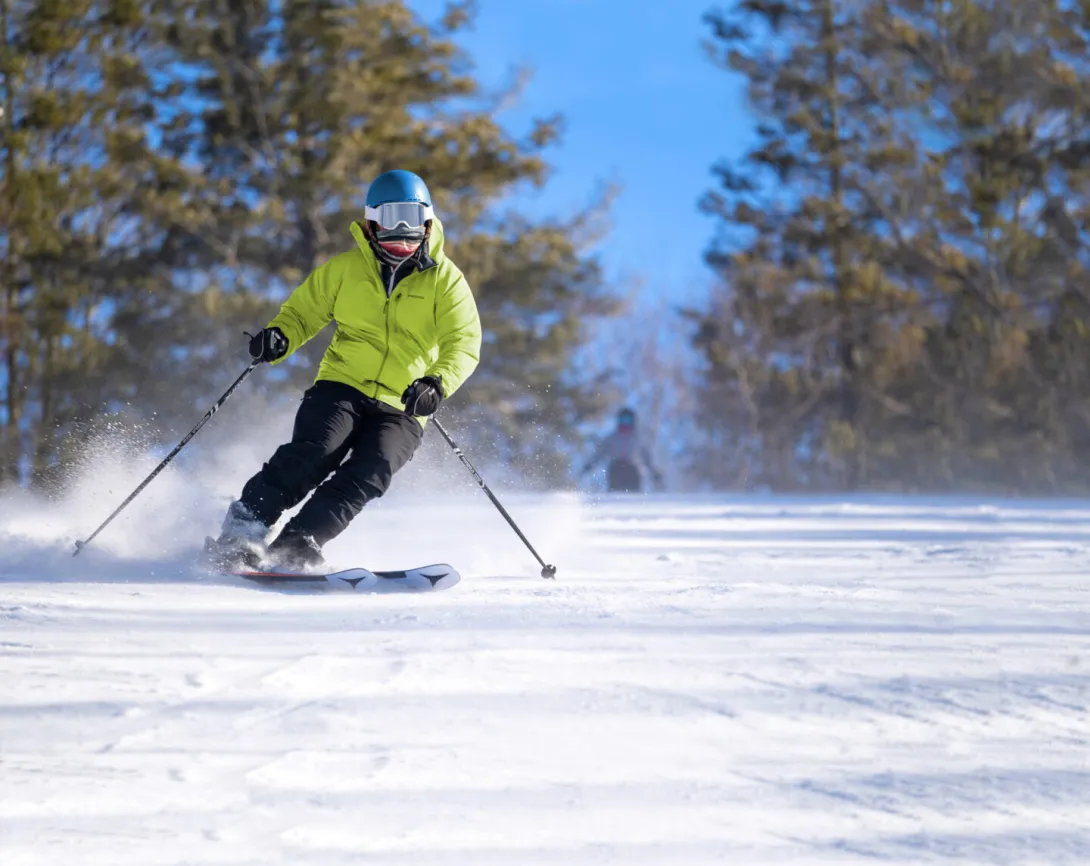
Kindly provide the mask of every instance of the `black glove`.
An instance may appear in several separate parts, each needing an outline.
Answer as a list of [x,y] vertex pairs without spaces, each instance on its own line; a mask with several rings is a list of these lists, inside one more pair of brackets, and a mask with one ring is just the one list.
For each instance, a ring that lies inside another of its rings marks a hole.
[[427,376],[417,379],[406,389],[401,398],[405,406],[406,413],[416,416],[429,416],[436,412],[444,396],[441,377]]
[[250,335],[249,351],[251,356],[255,361],[270,362],[277,360],[287,353],[289,345],[288,339],[278,327],[267,327],[255,335]]

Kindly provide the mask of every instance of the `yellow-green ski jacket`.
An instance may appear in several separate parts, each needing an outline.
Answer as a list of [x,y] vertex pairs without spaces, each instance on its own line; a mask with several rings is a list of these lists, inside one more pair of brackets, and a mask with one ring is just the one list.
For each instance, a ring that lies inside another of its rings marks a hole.
[[472,292],[460,269],[443,253],[444,233],[439,219],[433,219],[428,255],[402,267],[413,271],[399,281],[389,298],[380,271],[380,266],[359,223],[352,223],[351,230],[359,248],[336,256],[318,268],[292,293],[268,327],[278,327],[288,339],[288,353],[278,363],[300,348],[332,320],[336,322],[336,333],[322,360],[316,379],[340,382],[402,410],[401,394],[416,379],[423,376],[442,376],[444,395],[450,397],[478,365],[481,342],[481,326]]

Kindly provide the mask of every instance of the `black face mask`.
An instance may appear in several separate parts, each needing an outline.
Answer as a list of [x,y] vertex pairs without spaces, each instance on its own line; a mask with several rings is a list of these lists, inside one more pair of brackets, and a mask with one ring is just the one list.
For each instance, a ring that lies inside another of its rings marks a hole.
[[403,225],[401,225],[393,229],[384,229],[380,228],[375,231],[376,240],[385,241],[403,240],[411,242],[421,242],[425,236],[426,232],[426,227],[420,227],[411,229]]
[[399,242],[417,247],[423,242],[426,234],[426,228],[422,227],[411,229],[402,225],[392,229],[377,228],[374,233],[376,239],[380,244],[395,243]]

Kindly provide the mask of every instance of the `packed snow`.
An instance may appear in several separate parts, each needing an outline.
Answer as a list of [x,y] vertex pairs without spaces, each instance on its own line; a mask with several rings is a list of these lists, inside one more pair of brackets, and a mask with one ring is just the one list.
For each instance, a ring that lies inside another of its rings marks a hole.
[[[270,589],[203,573],[188,564],[227,498],[202,504],[200,487],[169,471],[76,560],[70,548],[123,498],[128,480],[92,483],[80,502],[48,505],[13,497],[0,501],[0,858],[4,866],[208,864],[517,864],[1090,863],[1090,503],[955,499],[502,495],[514,517],[558,573],[556,582],[541,580],[538,566],[457,464],[447,466],[442,495],[411,481],[373,505],[328,550],[334,564],[382,568],[450,561],[464,578],[445,593],[388,594]],[[229,489],[253,464],[227,472]]]

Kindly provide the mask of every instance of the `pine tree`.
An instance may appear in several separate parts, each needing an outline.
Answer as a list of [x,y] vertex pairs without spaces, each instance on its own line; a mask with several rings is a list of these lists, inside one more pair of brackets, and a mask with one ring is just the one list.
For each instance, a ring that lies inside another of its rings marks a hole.
[[711,387],[722,396],[703,415],[713,442],[727,457],[718,483],[755,483],[778,487],[1085,489],[1087,433],[1085,360],[1089,359],[1084,230],[1087,218],[1087,9],[1055,0],[1025,2],[893,0],[863,4],[827,1],[810,3],[741,2],[733,15],[712,18],[728,66],[747,75],[762,139],[741,170],[722,169],[724,192],[709,197],[709,209],[723,217],[724,230],[711,255],[725,282],[710,311],[693,313]]
[[1080,240],[1090,163],[1082,130],[1087,106],[1087,33],[1081,8],[1052,0],[1011,4],[963,1],[940,6],[913,1],[879,4],[871,28],[886,52],[895,51],[911,60],[909,84],[927,103],[913,120],[929,141],[928,168],[917,180],[934,204],[928,209],[926,230],[899,250],[899,266],[934,285],[930,306],[936,320],[925,328],[919,375],[905,381],[915,415],[926,422],[927,435],[905,442],[901,457],[912,455],[912,476],[929,488],[962,485],[1008,489],[1063,489],[1076,478],[1088,481],[1084,462],[1071,451],[1071,441],[1086,441],[1086,420],[1076,409],[1087,396],[1075,360],[1086,353],[1086,336],[1079,336],[1078,319],[1084,318],[1086,259]]
[[721,286],[707,314],[696,313],[696,344],[706,360],[709,392],[701,417],[721,458],[714,484],[856,488],[870,482],[877,443],[870,438],[871,416],[888,411],[878,396],[888,358],[897,354],[899,337],[892,323],[914,305],[912,286],[891,278],[884,268],[891,242],[915,204],[890,183],[904,178],[915,161],[914,146],[890,118],[889,109],[902,99],[895,68],[879,64],[864,51],[864,23],[861,4],[822,0],[789,4],[746,0],[727,13],[709,16],[715,40],[708,46],[715,60],[748,78],[750,103],[758,118],[759,142],[738,166],[724,164],[717,168],[723,190],[707,196],[703,209],[721,218],[722,227],[707,260],[722,276]]
[[0,385],[4,408],[0,415],[0,483],[50,478],[64,452],[78,446],[72,427],[124,402],[127,390],[115,375],[117,358],[126,351],[126,334],[115,325],[128,304],[162,282],[152,253],[163,230],[191,216],[183,192],[191,182],[178,157],[154,140],[164,125],[158,106],[165,94],[153,69],[161,45],[148,5],[129,0],[36,0],[1,0],[0,5],[0,104],[3,108],[0,145],[0,235],[4,324],[0,340]]

